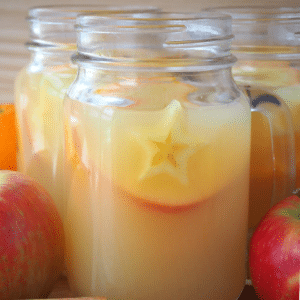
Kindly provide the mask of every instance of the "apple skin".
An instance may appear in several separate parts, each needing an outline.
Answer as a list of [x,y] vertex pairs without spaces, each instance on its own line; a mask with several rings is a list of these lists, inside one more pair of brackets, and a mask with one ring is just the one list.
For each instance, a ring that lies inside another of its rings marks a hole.
[[52,199],[45,189],[34,180],[28,176],[18,172],[10,171],[0,171],[0,299],[13,299],[36,298],[47,297],[54,285],[61,275],[64,261],[64,241],[63,224]]
[[258,225],[252,237],[250,244],[249,261],[252,283],[257,294],[264,300],[299,300],[300,288],[300,197],[293,195],[281,201],[270,209]]

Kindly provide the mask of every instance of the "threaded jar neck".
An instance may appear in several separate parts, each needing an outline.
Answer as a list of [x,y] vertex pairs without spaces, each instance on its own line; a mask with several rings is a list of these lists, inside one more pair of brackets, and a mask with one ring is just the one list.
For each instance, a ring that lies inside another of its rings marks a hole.
[[29,10],[27,20],[29,24],[30,34],[30,40],[27,44],[28,47],[32,49],[37,48],[51,49],[52,52],[55,49],[61,50],[61,49],[74,51],[76,48],[76,32],[74,27],[76,23],[76,19],[78,15],[86,13],[91,13],[96,11],[100,14],[104,15],[110,13],[114,14],[128,12],[138,12],[142,10],[151,11],[158,11],[157,8],[150,6],[119,6],[97,5],[61,5],[56,6],[45,6],[35,7]]
[[300,6],[296,7],[262,6],[254,6],[242,7],[236,6],[230,7],[219,7],[205,10],[211,12],[217,12],[227,14],[232,17],[232,29],[235,37],[232,44],[232,49],[239,59],[252,54],[256,59],[300,59]]
[[92,62],[96,66],[103,68],[142,68],[147,69],[180,71],[187,68],[191,70],[221,68],[232,65],[236,59],[230,54],[230,45],[233,37],[231,31],[231,17],[226,15],[201,13],[196,14],[186,13],[175,13],[155,12],[157,13],[124,14],[105,16],[97,14],[81,15],[77,18],[77,23],[76,27],[78,35],[77,45],[79,53],[74,58],[79,64]]

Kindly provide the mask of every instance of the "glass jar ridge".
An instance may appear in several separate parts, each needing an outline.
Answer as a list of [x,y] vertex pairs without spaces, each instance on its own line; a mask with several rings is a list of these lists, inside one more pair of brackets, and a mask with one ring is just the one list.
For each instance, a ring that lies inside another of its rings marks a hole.
[[187,67],[196,69],[203,68],[211,69],[230,66],[234,63],[235,59],[230,52],[230,47],[233,36],[231,32],[231,17],[219,14],[195,13],[178,13],[156,12],[157,13],[130,14],[106,16],[96,14],[80,15],[77,19],[76,27],[78,35],[77,44],[79,54],[73,58],[82,64],[92,58],[94,64],[101,68],[111,68],[134,67],[153,68],[157,70],[166,68],[176,70]]
[[30,29],[30,40],[27,44],[28,47],[33,47],[37,46],[42,47],[49,47],[57,46],[70,48],[71,47],[76,48],[76,33],[74,29],[76,18],[79,14],[96,12],[103,15],[111,13],[114,14],[125,12],[131,12],[133,13],[143,11],[158,11],[158,8],[151,6],[143,6],[135,5],[120,6],[98,5],[57,5],[51,6],[39,6],[29,9],[27,19]]
[[295,59],[300,59],[300,7],[260,6],[230,6],[226,7],[219,7],[206,9],[205,11],[216,12],[227,14],[232,17],[232,29],[235,37],[232,46],[233,53],[239,53],[239,57],[247,52],[259,59],[272,59],[274,58],[286,60]]

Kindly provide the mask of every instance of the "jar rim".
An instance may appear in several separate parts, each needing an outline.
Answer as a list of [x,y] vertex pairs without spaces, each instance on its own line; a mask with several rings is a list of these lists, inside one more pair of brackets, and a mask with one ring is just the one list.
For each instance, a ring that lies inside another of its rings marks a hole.
[[218,13],[208,13],[204,12],[194,13],[162,12],[152,13],[122,14],[105,16],[96,14],[80,15],[77,19],[76,25],[77,33],[77,47],[79,55],[77,61],[84,63],[92,62],[104,68],[109,67],[119,67],[134,68],[138,65],[143,69],[147,68],[160,69],[178,69],[192,68],[199,69],[203,67],[208,68],[220,68],[232,64],[234,59],[230,53],[230,45],[233,37],[231,27],[231,16]]
[[[118,39],[117,36],[128,36],[128,41],[135,49],[140,41],[142,46],[151,47],[158,41],[160,47],[167,44],[180,46],[180,44],[189,45],[202,43],[231,40],[233,37],[231,27],[231,16],[223,14],[202,12],[194,13],[182,13],[157,11],[159,12],[149,12],[122,14],[113,14],[105,15],[96,13],[90,14],[82,14],[77,17],[76,21],[77,41],[78,49],[84,49],[102,47],[98,45],[106,41],[115,43]],[[143,37],[139,34],[151,39],[147,44],[143,41]],[[107,34],[111,34],[110,38]]]
[[265,5],[259,6],[225,6],[205,9],[204,11],[211,12],[216,12],[229,14],[232,18],[232,30],[235,37],[232,43],[232,49],[238,57],[250,55],[255,59],[281,59],[285,60],[292,59],[292,60],[299,59],[300,55],[300,6],[269,6]]
[[67,24],[71,23],[75,25],[77,16],[80,14],[87,14],[92,13],[97,11],[100,14],[112,13],[131,12],[138,12],[143,10],[152,12],[160,10],[157,7],[145,5],[125,5],[123,6],[99,4],[92,5],[83,5],[80,4],[76,5],[53,5],[35,6],[29,9],[27,17],[27,21],[30,22],[36,21],[40,23],[46,23]]
[[194,37],[196,32],[203,32],[203,38],[199,39],[193,37],[190,41],[203,41],[232,38],[231,22],[232,18],[228,15],[217,13],[197,12],[199,13],[185,13],[158,11],[156,12],[151,12],[116,14],[105,15],[96,13],[88,14],[82,14],[77,17],[75,28],[79,35],[90,34],[115,33],[150,33],[151,31],[155,32],[168,33],[181,32],[188,30]]
[[291,6],[261,5],[263,6],[256,5],[251,6],[223,6],[204,9],[204,11],[211,12],[217,12],[227,14],[231,16],[233,23],[238,22],[264,22],[277,20],[283,22],[289,22],[293,20],[298,20],[300,23],[300,6]]
[[140,13],[122,13],[105,15],[97,12],[86,14],[80,14],[77,18],[76,23],[76,27],[78,31],[88,30],[92,30],[96,32],[98,28],[102,28],[106,25],[125,26],[133,22],[133,21],[138,22],[139,25],[149,25],[167,22],[178,21],[190,22],[204,20],[218,20],[227,21],[231,22],[231,16],[222,13],[214,12],[211,13],[203,12],[194,13],[184,12],[185,13],[160,11],[152,12],[150,10],[148,14],[147,11]]
[[30,41],[26,45],[31,50],[43,48],[51,51],[60,49],[74,51],[76,48],[76,33],[75,29],[76,19],[79,14],[96,12],[100,15],[103,14],[132,13],[144,11],[151,12],[155,12],[159,10],[157,7],[144,5],[129,5],[121,6],[99,5],[46,5],[44,6],[39,6],[33,7],[29,10],[27,20],[30,25]]

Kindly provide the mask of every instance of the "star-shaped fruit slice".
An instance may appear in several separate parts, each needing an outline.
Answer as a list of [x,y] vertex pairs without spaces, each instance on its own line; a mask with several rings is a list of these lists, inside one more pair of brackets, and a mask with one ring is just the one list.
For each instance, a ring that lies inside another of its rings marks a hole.
[[[174,99],[164,110],[164,114],[161,119],[156,125],[156,131],[150,130],[147,135],[139,137],[140,143],[146,153],[147,153],[145,163],[138,179],[143,180],[161,174],[167,174],[176,179],[183,185],[187,185],[188,183],[187,165],[189,157],[200,148],[198,144],[197,147],[186,142],[184,128],[182,121],[182,114],[183,110],[180,102]],[[200,147],[204,146],[201,143]]]
[[187,144],[181,143],[177,143],[172,140],[172,134],[170,133],[166,140],[161,142],[153,141],[148,141],[148,145],[151,153],[151,157],[149,160],[147,165],[140,176],[140,180],[154,176],[159,174],[164,173],[176,178],[181,184],[185,185],[188,183],[187,168],[187,164],[189,156],[195,151]]

